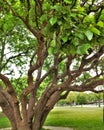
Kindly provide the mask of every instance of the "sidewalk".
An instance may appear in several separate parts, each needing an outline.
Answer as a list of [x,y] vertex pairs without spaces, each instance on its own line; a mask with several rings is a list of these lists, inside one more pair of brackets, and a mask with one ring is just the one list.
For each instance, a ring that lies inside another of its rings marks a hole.
[[61,127],[49,126],[44,126],[43,128],[51,130],[74,130],[76,129],[65,127]]
[[[45,128],[47,130],[74,130],[76,129],[65,127],[59,127],[49,126],[45,126],[42,128]],[[3,128],[1,129],[0,130],[11,130],[11,128]]]

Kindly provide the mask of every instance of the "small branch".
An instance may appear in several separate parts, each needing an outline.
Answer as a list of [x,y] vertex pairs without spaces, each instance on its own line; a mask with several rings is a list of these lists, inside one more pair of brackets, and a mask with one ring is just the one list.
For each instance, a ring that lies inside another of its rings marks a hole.
[[93,61],[92,62],[90,66],[83,69],[83,73],[85,71],[88,71],[92,69],[96,66],[97,66],[99,62],[100,61],[96,59]]
[[77,0],[73,0],[72,3],[71,9],[73,9],[76,4]]
[[18,57],[23,56],[23,54],[28,52],[28,50],[25,52],[23,52],[18,54],[14,56],[9,57],[6,62],[2,65],[1,70],[7,65],[10,60],[15,58]]
[[37,0],[35,0],[38,7],[42,16],[43,13],[42,8],[42,5],[43,1]]
[[27,0],[27,4],[28,12],[29,12],[31,7],[30,4],[30,0]]
[[32,62],[33,62],[35,55],[36,57],[37,52],[34,52],[31,58],[30,63],[30,68],[32,66]]
[[83,56],[82,59],[81,63],[78,69],[77,70],[70,72],[75,74],[73,74],[73,80],[77,78],[76,77],[80,76],[82,74],[84,67],[86,64],[87,63],[84,58],[86,56]]
[[28,13],[26,17],[26,21],[29,21],[29,12],[31,7],[30,4],[30,0],[27,0],[27,7]]
[[59,76],[58,75],[58,79],[62,79],[63,80],[67,75],[67,71],[63,73]]
[[37,28],[39,29],[38,20],[37,11],[37,7],[36,9],[37,5],[36,7],[37,3],[36,1],[35,6],[35,19]]
[[54,68],[53,79],[52,83],[53,81],[53,84],[57,84],[57,80],[58,72],[58,55],[57,53],[54,57]]
[[[88,71],[94,67],[99,61],[99,59],[104,53],[104,46],[102,46],[99,51],[92,56],[93,57],[87,58],[85,55],[82,59],[81,64],[78,70],[71,71],[71,72],[73,75],[73,79],[74,79],[79,76],[82,72],[87,71]],[[91,62],[93,63],[89,66],[91,67],[85,68],[83,67],[85,66],[89,63],[91,63]]]
[[101,72],[101,73],[91,78],[86,80],[86,81],[82,83],[83,87],[85,84],[88,84],[94,81],[95,80],[96,80],[101,76],[104,74],[104,72]]
[[72,63],[73,57],[72,56],[68,56],[67,59],[66,66],[66,70],[69,80],[71,77],[71,73],[70,66]]
[[[4,42],[2,42],[2,47],[1,51],[0,64],[1,64],[3,60],[5,47],[6,43]],[[0,68],[1,70],[1,66]]]
[[[58,80],[61,79],[63,80],[68,74],[69,72],[68,71],[70,68],[69,69],[70,65],[69,66],[67,61],[66,64],[66,68],[65,72],[64,72],[56,78],[58,78]],[[66,56],[60,56],[58,60],[59,64],[64,60],[68,60],[68,57]],[[71,64],[71,60],[69,63]]]
[[102,46],[101,47],[98,52],[95,53],[92,57],[84,59],[86,60],[84,61],[88,63],[96,59],[99,59],[102,54],[104,54],[104,45]]
[[41,83],[50,73],[53,73],[54,67],[53,65],[52,67],[50,67],[49,71],[42,76],[39,82]]
[[37,84],[38,84],[41,77],[42,69],[42,68],[41,66],[38,70],[36,80],[35,86],[37,86]]

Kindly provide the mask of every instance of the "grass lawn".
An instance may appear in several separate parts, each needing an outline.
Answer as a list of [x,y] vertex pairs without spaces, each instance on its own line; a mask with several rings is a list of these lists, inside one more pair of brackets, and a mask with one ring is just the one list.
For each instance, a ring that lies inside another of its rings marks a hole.
[[[73,107],[55,107],[57,108],[53,109],[47,118],[46,123],[45,121],[45,125],[52,126],[63,126],[76,128],[78,130],[102,130],[104,129],[103,118],[103,112],[102,108],[87,108],[81,107],[83,108],[79,107],[81,108]],[[10,127],[10,124],[7,118],[1,114],[0,115],[0,128],[6,127]]]
[[45,125],[56,126],[65,126],[70,127],[77,128],[77,130],[104,130],[103,117],[103,108],[87,108],[81,107],[83,108],[71,107],[65,107],[67,108],[63,107],[61,108],[59,107],[58,107],[53,110],[52,110],[47,119],[45,123]]
[[8,119],[6,119],[8,118],[3,115],[5,114],[0,113],[0,128],[3,128],[10,127],[10,123]]

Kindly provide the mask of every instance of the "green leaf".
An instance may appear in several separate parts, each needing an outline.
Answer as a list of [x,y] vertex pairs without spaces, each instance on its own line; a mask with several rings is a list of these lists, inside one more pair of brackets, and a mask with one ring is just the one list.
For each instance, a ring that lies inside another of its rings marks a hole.
[[91,15],[86,15],[86,16],[83,21],[85,23],[91,23],[89,24],[94,23],[94,15],[89,14]]
[[81,33],[79,30],[75,35],[76,37],[82,40],[84,40],[85,37],[83,33],[82,34],[82,30]]
[[72,45],[70,45],[69,50],[70,48],[69,53],[70,54],[73,56],[76,54],[76,48]]
[[86,36],[89,41],[91,41],[93,37],[93,33],[91,31],[87,30],[85,33]]
[[48,52],[51,56],[53,54],[54,50],[53,46],[52,48],[51,46],[48,50]]
[[57,23],[58,25],[62,25],[62,21],[58,20]]
[[56,43],[57,42],[53,39],[50,43],[51,48],[52,47],[55,47]]
[[92,27],[91,30],[94,34],[100,35],[100,31],[95,27]]
[[47,20],[47,15],[45,14],[40,17],[40,22],[41,24],[45,21]]
[[62,37],[63,42],[67,42],[68,40],[68,36],[66,35]]
[[57,21],[57,17],[53,17],[49,20],[51,25],[54,25]]
[[62,49],[63,52],[68,55],[73,55],[74,56],[76,52],[76,47],[75,49],[74,45],[71,44],[67,45],[68,44],[64,45],[64,47]]
[[77,39],[76,37],[72,39],[73,45],[75,46],[79,45],[79,42],[78,37]]
[[57,11],[61,10],[61,6],[58,4],[57,4],[51,9],[55,9]]
[[69,4],[73,3],[69,0],[64,0],[65,3]]
[[76,16],[78,15],[75,13],[71,13],[70,16],[74,18],[78,18]]
[[51,6],[49,2],[43,2],[43,7],[42,5],[43,9],[43,10],[48,11],[51,9]]
[[104,28],[104,22],[100,21],[97,23],[98,26]]
[[50,43],[50,46],[53,47],[55,47],[56,43],[56,33],[55,31],[53,35],[53,39]]
[[80,12],[84,12],[84,7],[78,7],[78,11]]
[[56,47],[51,47],[48,49],[48,53],[51,55],[53,55],[58,52],[58,48]]
[[80,46],[78,46],[77,50],[77,54],[81,55],[86,54],[88,54],[88,49],[93,47],[91,45],[87,43],[88,44],[84,44]]

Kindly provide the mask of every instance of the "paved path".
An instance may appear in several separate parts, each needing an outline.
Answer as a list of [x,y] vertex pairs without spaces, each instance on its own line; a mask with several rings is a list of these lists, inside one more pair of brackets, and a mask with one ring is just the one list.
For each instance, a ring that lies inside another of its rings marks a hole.
[[11,128],[3,128],[1,129],[0,130],[11,130]]
[[[65,127],[61,127],[49,126],[44,126],[43,128],[47,129],[48,130],[74,130],[76,129]],[[11,128],[2,128],[4,129],[0,129],[1,130],[11,130]]]
[[74,130],[76,129],[65,127],[61,127],[49,126],[44,126],[43,128],[51,130]]

